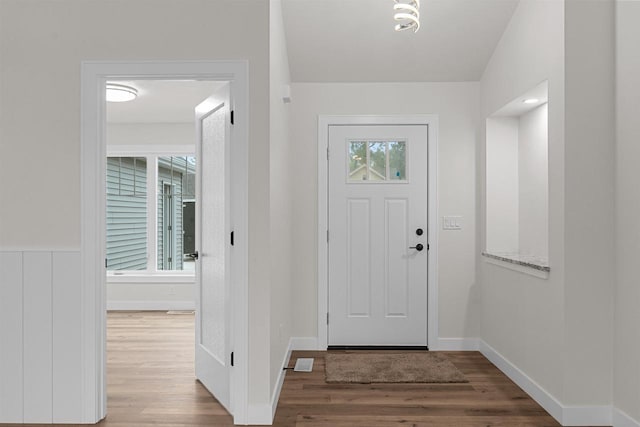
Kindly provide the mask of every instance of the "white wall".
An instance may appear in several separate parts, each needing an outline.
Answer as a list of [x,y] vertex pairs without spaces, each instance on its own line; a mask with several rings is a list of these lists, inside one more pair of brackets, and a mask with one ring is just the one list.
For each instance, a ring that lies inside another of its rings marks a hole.
[[589,1],[567,0],[565,4],[565,231],[565,327],[564,391],[563,403],[570,405],[584,404],[599,405],[610,404],[612,395],[613,297],[612,288],[615,282],[614,199],[615,114],[614,53],[614,2],[610,0]]
[[[223,0],[204,2],[187,2],[176,0],[157,0],[90,2],[79,0],[35,1],[3,0],[0,4],[0,134],[0,181],[14,184],[0,188],[0,244],[3,248],[34,249],[40,248],[77,250],[80,244],[80,65],[83,60],[205,60],[226,59],[249,60],[249,234],[249,347],[252,351],[249,357],[249,404],[268,404],[270,396],[270,374],[263,357],[255,348],[262,348],[269,329],[268,308],[262,309],[262,289],[268,289],[270,262],[267,255],[270,249],[269,195],[268,50],[268,4],[259,0]],[[30,173],[24,174],[24,162],[15,159],[28,159]],[[16,325],[1,323],[0,330],[11,329]],[[238,25],[237,17],[242,17],[242,25]]]
[[293,267],[294,317],[293,335],[299,337],[317,337],[317,163],[317,115],[416,114],[435,114],[439,115],[438,192],[439,215],[462,215],[462,231],[439,231],[439,337],[476,337],[479,332],[477,290],[475,279],[475,177],[476,131],[478,123],[478,83],[402,83],[330,84],[296,83],[292,89],[293,99],[291,113],[291,164],[293,200],[293,253],[291,261]]
[[271,259],[271,295],[265,295],[265,303],[270,302],[270,339],[267,343],[270,348],[270,382],[272,398],[277,397],[280,390],[276,390],[279,379],[285,374],[282,370],[283,361],[287,355],[289,340],[292,334],[292,283],[291,278],[292,258],[292,195],[291,190],[293,177],[291,164],[293,160],[289,135],[289,104],[285,104],[282,97],[285,85],[290,83],[288,58],[282,14],[282,0],[270,0],[269,16],[270,94],[270,183],[271,197],[270,201],[271,235],[270,255]]
[[[549,252],[551,272],[547,281],[487,263],[481,259],[479,263],[479,276],[482,294],[481,338],[550,394],[561,400],[563,395],[564,343],[564,123],[564,2],[558,1],[522,0],[516,10],[484,72],[481,82],[481,106],[483,119],[509,102],[545,80],[549,81]],[[479,180],[480,224],[484,223],[485,182],[483,182],[485,141],[482,136],[479,160],[480,169]],[[485,230],[481,229],[479,254],[485,240]]]
[[494,254],[505,253],[519,253],[519,247],[519,146],[518,142],[519,122],[518,117],[501,117],[497,118],[487,118],[486,123],[486,184],[487,188],[486,201],[486,251]]
[[636,420],[636,425],[640,425],[640,308],[640,286],[638,286],[638,261],[640,257],[640,247],[637,240],[640,235],[640,195],[638,191],[640,155],[640,123],[638,117],[640,94],[640,54],[638,48],[640,37],[640,2],[617,0],[616,5],[616,102],[617,125],[616,182],[616,232],[617,284],[615,290],[614,359],[614,405]]
[[107,123],[107,146],[122,145],[144,146],[163,145],[188,145],[195,146],[196,137],[194,123]]
[[142,282],[129,278],[108,278],[106,293],[107,310],[195,310],[195,288],[194,279],[188,277],[181,281],[174,279],[170,281],[159,279],[155,280],[151,279]]
[[482,282],[482,339],[538,385],[540,391],[561,405],[561,422],[574,422],[582,407],[589,407],[591,424],[607,423],[611,399],[612,333],[613,229],[613,101],[613,38],[612,1],[569,1],[562,2],[522,0],[482,77],[482,106],[484,116],[544,80],[549,80],[548,128],[549,140],[549,255],[551,272],[548,280],[535,279],[492,265],[483,264],[480,271]]
[[548,118],[548,105],[544,104],[520,116],[519,121],[518,153],[519,219],[519,253],[527,255],[534,255],[538,257],[548,257]]

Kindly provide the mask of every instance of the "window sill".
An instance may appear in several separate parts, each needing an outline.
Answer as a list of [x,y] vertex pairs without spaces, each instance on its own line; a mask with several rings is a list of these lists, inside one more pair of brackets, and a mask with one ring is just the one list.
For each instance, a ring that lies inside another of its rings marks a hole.
[[107,272],[107,283],[195,283],[195,274],[191,273],[175,272],[158,273],[134,272],[123,272],[121,273]]
[[516,271],[536,277],[544,279],[548,279],[550,274],[550,268],[548,264],[548,260],[545,258],[529,256],[525,256],[515,253],[511,254],[497,254],[485,252],[481,252],[485,258],[485,262],[505,268]]

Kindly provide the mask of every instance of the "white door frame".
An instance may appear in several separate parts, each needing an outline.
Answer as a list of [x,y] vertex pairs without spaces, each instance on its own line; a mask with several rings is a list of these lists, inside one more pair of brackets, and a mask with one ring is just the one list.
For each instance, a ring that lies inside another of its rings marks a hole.
[[105,201],[106,115],[105,84],[107,80],[157,79],[170,80],[196,79],[230,81],[235,122],[233,132],[231,209],[234,213],[235,246],[231,269],[234,284],[232,288],[232,350],[235,356],[235,367],[231,372],[231,394],[234,422],[246,425],[248,408],[248,181],[248,140],[249,118],[248,61],[86,61],[81,64],[81,239],[82,299],[82,365],[83,386],[82,419],[84,423],[95,423],[106,416],[106,274],[104,266],[105,252]]
[[328,327],[327,323],[328,303],[328,244],[327,240],[328,220],[328,158],[329,126],[352,125],[428,125],[428,243],[430,247],[428,254],[428,291],[427,344],[429,349],[436,350],[438,340],[438,300],[437,267],[438,242],[437,225],[437,159],[438,115],[408,115],[404,116],[384,115],[369,116],[361,115],[338,116],[330,115],[320,115],[318,121],[318,274],[318,349],[326,350],[328,346]]

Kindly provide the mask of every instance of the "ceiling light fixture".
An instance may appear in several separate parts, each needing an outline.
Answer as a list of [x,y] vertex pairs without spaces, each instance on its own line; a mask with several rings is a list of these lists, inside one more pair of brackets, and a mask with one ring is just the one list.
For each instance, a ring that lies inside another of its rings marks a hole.
[[126,102],[131,101],[137,98],[138,92],[134,87],[119,84],[107,83],[106,85],[106,100],[109,102]]
[[523,103],[528,104],[534,104],[539,102],[539,99],[535,98],[528,98],[523,100]]
[[395,3],[393,8],[395,12],[394,17],[395,21],[400,21],[395,27],[395,31],[401,31],[409,29],[413,29],[414,33],[417,32],[420,27],[419,16],[420,0],[394,0]]

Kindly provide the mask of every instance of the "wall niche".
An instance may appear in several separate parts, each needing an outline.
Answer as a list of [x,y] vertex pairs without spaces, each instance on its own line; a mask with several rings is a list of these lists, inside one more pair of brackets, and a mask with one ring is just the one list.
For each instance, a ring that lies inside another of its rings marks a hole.
[[548,83],[545,81],[505,105],[486,119],[486,245],[484,255],[488,258],[511,264],[527,267],[549,273],[548,251]]

